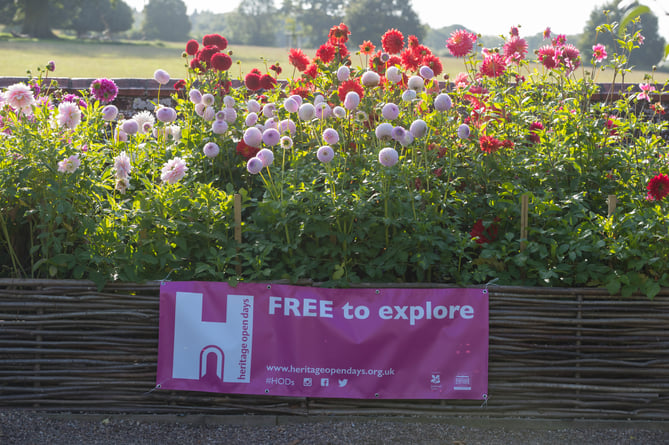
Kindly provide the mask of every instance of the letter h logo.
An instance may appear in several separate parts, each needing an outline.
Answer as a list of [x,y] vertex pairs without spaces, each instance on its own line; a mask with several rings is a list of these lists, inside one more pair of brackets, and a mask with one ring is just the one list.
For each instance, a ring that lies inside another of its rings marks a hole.
[[207,362],[215,357],[216,363],[216,377],[224,382],[249,383],[250,379],[253,324],[253,296],[241,295],[227,295],[226,322],[211,322],[203,321],[203,293],[177,292],[175,306],[174,347],[172,377],[179,379],[201,380],[208,369]]

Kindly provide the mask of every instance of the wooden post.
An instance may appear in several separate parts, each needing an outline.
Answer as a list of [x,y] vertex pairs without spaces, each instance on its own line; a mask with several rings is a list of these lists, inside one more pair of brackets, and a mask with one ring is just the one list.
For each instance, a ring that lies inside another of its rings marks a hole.
[[617,199],[616,195],[608,195],[608,217],[612,217],[611,216],[615,211],[617,204]]
[[521,197],[521,217],[520,240],[521,238],[520,247],[521,252],[525,249],[527,241],[528,235],[528,223],[529,201],[529,195],[524,193]]
[[[233,205],[234,215],[234,236],[235,240],[238,244],[242,244],[241,217],[241,194],[234,194],[234,201]],[[237,275],[240,275],[242,270],[241,265],[239,262],[239,258],[237,255],[236,260],[237,264],[236,267],[236,271]],[[239,247],[237,247],[237,252],[239,252]]]

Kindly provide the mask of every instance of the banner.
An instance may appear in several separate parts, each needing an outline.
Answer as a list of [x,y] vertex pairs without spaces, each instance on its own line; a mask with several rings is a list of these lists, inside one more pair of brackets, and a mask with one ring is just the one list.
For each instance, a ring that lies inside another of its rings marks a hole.
[[488,371],[488,295],[483,289],[331,289],[285,285],[240,283],[236,287],[214,282],[164,282],[161,287],[157,388],[238,394],[336,398],[392,399],[487,399]]

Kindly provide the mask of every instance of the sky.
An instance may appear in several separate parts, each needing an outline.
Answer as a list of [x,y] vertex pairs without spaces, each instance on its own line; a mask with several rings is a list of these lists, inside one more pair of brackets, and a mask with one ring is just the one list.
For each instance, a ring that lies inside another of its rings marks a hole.
[[[480,0],[458,1],[412,0],[413,7],[422,22],[435,29],[454,24],[459,24],[486,35],[507,34],[511,26],[520,26],[521,35],[532,35],[542,31],[549,26],[554,34],[577,34],[582,31],[592,10],[596,7],[601,8],[610,1],[604,0],[566,0],[550,1],[528,0]],[[237,0],[184,0],[189,12],[207,10],[217,13],[231,12],[241,3]],[[660,34],[669,40],[669,17],[663,11],[669,12],[669,0],[648,0],[647,3],[660,19]],[[132,7],[141,10],[148,0],[124,0]]]

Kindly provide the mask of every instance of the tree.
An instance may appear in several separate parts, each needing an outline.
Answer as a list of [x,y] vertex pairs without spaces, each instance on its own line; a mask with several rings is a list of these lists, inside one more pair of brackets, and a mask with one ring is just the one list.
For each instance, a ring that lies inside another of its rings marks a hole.
[[330,28],[339,24],[344,21],[345,9],[347,4],[347,0],[295,0],[291,1],[284,1],[282,8],[282,12],[288,17],[292,18],[294,22],[287,23],[288,27],[296,26],[290,32],[297,32],[297,26],[302,26],[301,33],[305,38],[304,45],[312,47],[316,47],[326,42]]
[[70,12],[79,4],[81,0],[0,0],[0,23],[7,24],[21,23],[21,33],[31,37],[42,38],[57,38],[51,29],[62,27],[61,28],[67,27],[70,17]]
[[132,9],[123,1],[116,1],[112,4],[112,0],[88,0],[82,4],[82,6],[72,20],[71,28],[77,32],[78,38],[89,32],[93,31],[97,32],[114,33],[130,30],[133,24],[133,16]]
[[187,15],[187,10],[186,6],[182,0],[150,0],[143,10],[144,16],[144,20],[142,30],[146,38],[170,41],[182,41],[188,39],[191,25]]
[[410,1],[402,0],[357,0],[349,3],[346,9],[345,22],[352,31],[351,42],[355,44],[359,44],[366,40],[379,44],[381,36],[389,29],[393,28],[399,30],[404,36],[415,35],[421,41],[426,33],[425,27],[420,22],[416,13],[413,9]]
[[274,7],[273,0],[246,0],[241,2],[236,10],[226,16],[226,30],[228,30],[228,38],[230,42],[248,45],[265,46],[273,46],[275,41],[275,30],[279,21],[276,14],[276,8]]
[[[618,27],[630,10],[638,6],[636,2],[626,7],[621,7],[621,0],[615,0],[600,8],[594,9],[591,13],[590,18],[585,27],[579,45],[586,58],[590,58],[592,54],[592,46],[598,43],[604,44],[609,54],[615,52],[619,54],[623,53],[617,41],[619,31]],[[640,31],[644,38],[643,44],[633,50],[628,60],[628,64],[638,68],[649,69],[663,58],[665,42],[658,32],[658,18],[651,13],[638,15],[638,20],[629,22],[626,26],[626,34],[633,35],[636,31]],[[616,27],[613,34],[606,31],[598,32],[597,29],[600,25],[616,23]]]
[[196,11],[190,16],[191,28],[191,36],[194,38],[201,39],[204,35],[216,33],[224,36],[227,38],[229,33],[225,23],[226,22],[225,18],[226,14],[213,13],[209,11]]

